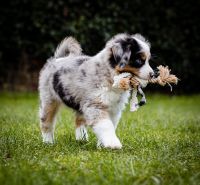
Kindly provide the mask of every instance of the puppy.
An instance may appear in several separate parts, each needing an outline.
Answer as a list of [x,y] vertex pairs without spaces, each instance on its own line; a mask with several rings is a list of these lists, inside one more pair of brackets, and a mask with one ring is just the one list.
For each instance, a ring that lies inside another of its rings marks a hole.
[[76,113],[76,140],[88,140],[88,136],[86,126],[90,125],[98,139],[97,146],[114,149],[120,149],[122,145],[115,132],[123,110],[127,102],[130,95],[130,78],[121,79],[119,88],[112,88],[114,76],[122,72],[130,72],[142,79],[150,79],[153,75],[153,71],[149,64],[149,60],[151,56],[150,51],[150,44],[144,37],[139,34],[132,35],[124,34],[118,34],[109,40],[101,51],[94,56],[89,56],[82,54],[82,50],[79,44],[74,38],[70,37],[63,40],[57,48],[53,57],[49,59],[43,68],[40,73],[39,82],[40,104],[40,123],[43,140],[46,143],[53,143],[54,139],[55,117],[60,105],[63,104],[73,109]]

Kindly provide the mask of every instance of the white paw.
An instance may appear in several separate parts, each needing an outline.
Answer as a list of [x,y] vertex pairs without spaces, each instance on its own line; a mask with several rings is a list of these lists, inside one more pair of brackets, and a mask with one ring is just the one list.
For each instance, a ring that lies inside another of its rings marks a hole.
[[42,133],[43,141],[44,143],[48,143],[53,144],[54,142],[54,136],[52,132],[43,133],[45,132]]
[[107,137],[103,138],[100,140],[98,140],[97,147],[101,147],[113,149],[121,149],[122,147],[122,145],[119,139],[115,136],[111,137]]
[[85,126],[83,125],[79,126],[81,127],[76,128],[75,134],[76,136],[76,140],[81,141],[88,141],[88,134]]

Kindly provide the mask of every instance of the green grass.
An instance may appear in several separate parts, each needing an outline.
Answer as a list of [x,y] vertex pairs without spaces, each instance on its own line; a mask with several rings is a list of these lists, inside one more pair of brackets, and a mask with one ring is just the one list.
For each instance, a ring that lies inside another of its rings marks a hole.
[[74,131],[74,116],[73,112],[64,108],[58,116],[58,121],[56,129],[56,144],[52,145],[43,144],[40,135],[38,116],[38,99],[36,94],[18,94],[0,93],[0,185],[26,185],[30,184],[39,185],[64,184],[76,185],[87,184],[118,184],[122,185],[127,184],[164,184],[168,185],[175,184],[200,184],[200,95],[186,96],[173,96],[155,95],[147,96],[148,104],[139,109],[137,113],[132,113],[127,109],[124,113],[118,128],[117,133],[123,145],[123,150],[96,149],[96,139],[93,133],[89,130],[90,139],[88,143],[75,142]]

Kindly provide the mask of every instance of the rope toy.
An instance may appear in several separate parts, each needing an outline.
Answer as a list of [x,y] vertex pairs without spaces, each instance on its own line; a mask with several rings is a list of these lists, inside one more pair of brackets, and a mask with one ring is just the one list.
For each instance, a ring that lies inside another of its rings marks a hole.
[[157,67],[159,75],[158,77],[153,79],[149,80],[150,83],[158,83],[159,85],[164,86],[167,84],[170,86],[170,90],[172,91],[172,87],[171,84],[177,84],[178,82],[178,78],[174,75],[169,73],[172,71],[168,68],[168,66],[165,67],[161,65]]
[[[119,87],[120,80],[123,78],[129,78],[130,80],[130,85],[132,88],[132,94],[130,102],[130,111],[132,112],[137,111],[138,108],[143,105],[146,104],[146,98],[144,93],[142,89],[146,87],[148,83],[158,84],[162,86],[169,85],[170,87],[171,92],[172,90],[172,85],[170,84],[177,84],[179,79],[174,75],[169,73],[171,71],[168,67],[168,66],[165,67],[161,65],[157,67],[159,76],[155,78],[153,78],[149,80],[143,80],[137,77],[130,73],[124,72],[120,74],[115,76],[114,79],[113,87]],[[142,97],[140,101],[139,103],[138,101],[137,94],[139,93]]]

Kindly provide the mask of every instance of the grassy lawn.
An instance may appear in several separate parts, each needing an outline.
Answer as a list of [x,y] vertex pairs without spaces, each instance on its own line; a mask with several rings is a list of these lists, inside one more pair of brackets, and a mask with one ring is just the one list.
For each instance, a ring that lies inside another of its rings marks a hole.
[[38,116],[38,99],[36,94],[5,94],[0,94],[0,185],[26,185],[30,184],[39,185],[64,184],[118,184],[122,185],[127,184],[164,184],[168,185],[175,184],[200,184],[200,95],[186,96],[147,95],[147,105],[139,109],[137,113],[130,113],[128,107],[124,113],[118,128],[117,133],[123,145],[123,149],[114,151],[106,149],[96,149],[96,139],[93,133],[89,130],[90,139],[88,143],[75,142],[74,131],[74,116],[73,112],[67,109],[63,109],[59,115],[56,130],[56,144],[52,145],[43,144],[40,136]]

